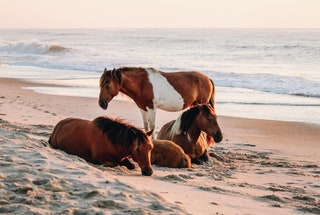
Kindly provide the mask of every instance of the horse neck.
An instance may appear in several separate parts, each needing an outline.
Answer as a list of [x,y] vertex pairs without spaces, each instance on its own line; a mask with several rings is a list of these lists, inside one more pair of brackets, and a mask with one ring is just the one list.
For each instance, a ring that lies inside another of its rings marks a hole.
[[115,147],[117,151],[118,153],[119,151],[119,156],[122,157],[126,157],[130,155],[131,153],[131,149],[129,148],[123,147],[125,146],[118,145],[116,146]]
[[122,72],[122,82],[120,87],[120,91],[133,99],[138,97],[139,96],[141,92],[140,92],[138,87],[141,86],[141,81],[139,77],[139,74],[133,72],[128,75],[127,72]]
[[196,143],[200,136],[201,132],[200,128],[198,127],[197,123],[192,123],[191,127],[189,128],[187,132],[188,136],[188,138],[192,140],[193,143]]

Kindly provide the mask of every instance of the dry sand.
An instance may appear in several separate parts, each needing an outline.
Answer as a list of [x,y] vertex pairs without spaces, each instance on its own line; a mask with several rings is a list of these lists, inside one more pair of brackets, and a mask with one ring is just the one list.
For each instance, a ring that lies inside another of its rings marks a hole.
[[[101,115],[124,118],[142,128],[140,112],[134,103],[113,100],[107,111],[101,110],[96,99],[77,97],[69,97],[38,94],[21,87],[43,85],[11,79],[0,79],[0,209],[0,213],[19,214],[164,214],[320,214],[320,126],[310,124],[225,117],[219,118],[224,134],[224,140],[210,149],[211,161],[204,165],[193,165],[193,169],[172,169],[153,166],[154,173],[151,177],[141,176],[139,168],[131,171],[122,167],[108,168],[91,164],[79,158],[51,148],[47,145],[47,140],[55,124],[62,119],[70,116],[91,119]],[[175,118],[180,114],[158,111],[157,116],[157,131],[166,122]]]

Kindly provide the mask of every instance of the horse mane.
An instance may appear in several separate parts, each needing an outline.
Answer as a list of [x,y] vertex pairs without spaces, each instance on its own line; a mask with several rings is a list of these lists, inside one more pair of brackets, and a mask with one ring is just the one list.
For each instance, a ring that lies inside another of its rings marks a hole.
[[203,104],[201,105],[196,105],[183,112],[175,121],[171,126],[170,134],[168,135],[172,138],[175,134],[184,133],[186,133],[190,128],[195,118],[199,115],[202,110],[206,116],[207,115],[210,113],[210,106],[207,104]]
[[140,144],[147,141],[147,135],[140,129],[128,123],[127,123],[120,119],[113,119],[106,117],[99,117],[95,119],[94,119],[92,123],[98,128],[102,131],[102,133],[106,134],[112,143],[113,144],[118,144],[127,148],[129,148],[133,143],[136,139],[138,142],[138,144]]
[[105,69],[103,74],[100,79],[100,87],[103,86],[106,81],[107,75],[108,74],[110,75],[111,79],[115,80],[118,84],[122,84],[122,73],[134,70],[141,72],[139,71],[145,71],[145,69],[141,67],[119,67],[121,68],[109,70]]
[[196,105],[183,112],[175,121],[172,125],[171,128],[171,130],[169,136],[172,138],[174,135],[187,132],[191,126],[194,120],[198,115],[200,113],[200,109],[198,105]]
[[145,71],[145,68],[141,67],[121,67],[118,69],[116,69],[122,72],[125,72],[135,70],[142,71],[140,70]]
[[[109,70],[105,69],[103,74],[100,79],[100,87],[104,85],[106,81],[106,78],[109,77],[114,80],[119,84],[121,85],[122,83],[122,73],[131,72],[138,72],[138,73],[142,72],[146,72],[146,69],[142,67],[119,67],[121,68]],[[150,69],[155,73],[159,73],[161,72],[153,68],[147,68]],[[108,73],[108,77],[107,75]]]
[[171,125],[169,127],[170,131],[169,134],[169,138],[172,139],[173,139],[174,136],[180,133],[181,121],[181,116],[183,115],[180,115],[176,120],[172,121]]

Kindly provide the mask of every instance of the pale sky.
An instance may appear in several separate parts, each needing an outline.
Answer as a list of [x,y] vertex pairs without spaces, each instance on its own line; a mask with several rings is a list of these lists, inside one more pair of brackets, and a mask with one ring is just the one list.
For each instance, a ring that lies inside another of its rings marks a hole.
[[152,27],[183,28],[195,27],[204,28],[311,28],[320,28],[320,0],[0,0],[0,28],[136,28]]

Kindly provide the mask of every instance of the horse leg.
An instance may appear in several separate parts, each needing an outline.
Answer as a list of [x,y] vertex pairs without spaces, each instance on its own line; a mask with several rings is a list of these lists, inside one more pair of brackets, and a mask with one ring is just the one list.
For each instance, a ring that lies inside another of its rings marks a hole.
[[108,167],[115,167],[119,165],[118,163],[110,161],[104,161],[103,164],[103,166]]
[[191,162],[198,165],[201,164],[207,163],[209,160],[209,155],[207,149],[206,149],[202,155],[200,157],[191,159]]
[[126,158],[119,163],[121,166],[126,166],[127,168],[127,169],[131,170],[135,169],[136,166],[132,163],[130,161],[128,158]]
[[199,165],[202,164],[202,163],[199,158],[192,158],[191,161],[191,163]]
[[153,138],[151,139],[155,139],[155,127],[156,113],[156,109],[148,109],[149,118],[150,130],[154,130],[154,132],[153,132],[151,137]]
[[140,113],[141,112],[144,125],[144,128],[146,132],[149,131],[149,122],[148,115],[148,111],[146,111],[142,109],[140,109]]
[[207,149],[205,151],[201,156],[200,158],[199,156],[199,160],[203,162],[208,162],[209,160],[209,155]]

